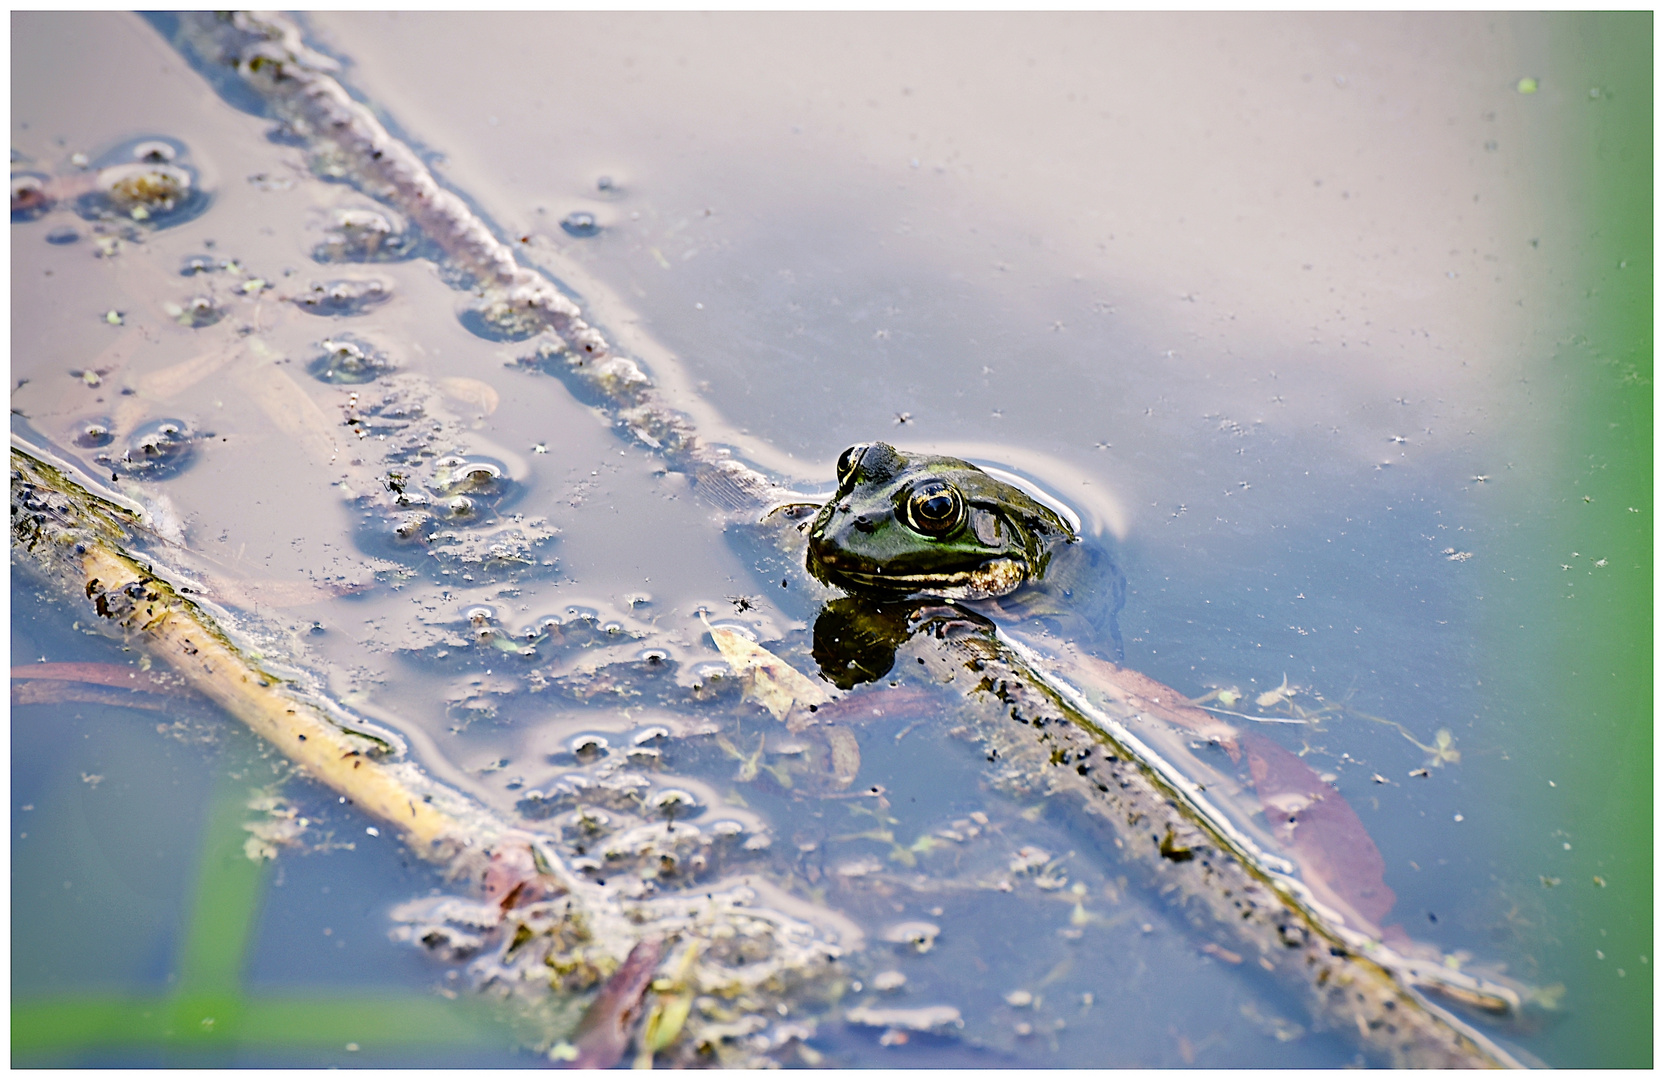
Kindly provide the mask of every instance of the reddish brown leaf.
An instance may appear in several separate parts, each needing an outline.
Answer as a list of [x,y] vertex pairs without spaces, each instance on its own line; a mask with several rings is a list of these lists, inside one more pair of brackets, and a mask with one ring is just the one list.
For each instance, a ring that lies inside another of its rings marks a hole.
[[853,725],[880,719],[923,719],[943,715],[942,695],[932,689],[904,685],[900,687],[881,686],[870,689],[862,689],[818,706],[814,716],[816,721],[823,723],[844,722]]
[[562,890],[556,880],[541,872],[528,838],[510,833],[500,839],[483,874],[480,888],[485,897],[495,901],[505,913],[517,906],[559,894]]
[[16,705],[74,703],[91,703],[111,705],[155,711],[161,711],[174,707],[171,703],[149,694],[83,683],[54,680],[14,680],[11,684],[11,704]]
[[102,663],[40,663],[11,668],[11,680],[46,680],[84,683],[163,694],[184,695],[190,693],[179,678],[159,671],[143,671],[130,666]]
[[1191,704],[1188,698],[1176,691],[1139,672],[1091,656],[1081,656],[1077,660],[1091,671],[1093,684],[1112,696],[1122,700],[1132,707],[1219,744],[1237,761],[1240,755],[1237,730],[1217,717]]
[[1239,737],[1248,759],[1256,790],[1273,833],[1285,845],[1301,868],[1302,878],[1320,902],[1337,910],[1351,922],[1357,917],[1359,929],[1376,934],[1379,923],[1396,901],[1395,893],[1384,883],[1384,860],[1353,809],[1335,787],[1325,781],[1299,757],[1255,732],[1243,732]]
[[658,937],[646,937],[637,943],[619,968],[607,981],[580,1021],[574,1039],[577,1055],[570,1063],[570,1068],[593,1069],[611,1068],[621,1062],[628,1048],[633,1030],[640,1016],[643,999],[662,956],[664,941]]

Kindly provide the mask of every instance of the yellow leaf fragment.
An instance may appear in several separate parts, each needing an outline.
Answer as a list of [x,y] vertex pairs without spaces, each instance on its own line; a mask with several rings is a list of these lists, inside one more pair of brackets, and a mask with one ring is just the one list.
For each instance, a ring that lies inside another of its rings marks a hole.
[[634,1068],[651,1068],[654,1055],[673,1044],[680,1035],[694,999],[693,988],[689,985],[700,949],[699,941],[695,941],[686,949],[672,976],[656,979],[652,985],[656,999],[645,1023]]
[[750,641],[738,632],[722,627],[710,627],[710,633],[719,651],[732,670],[744,683],[746,697],[759,703],[778,720],[784,720],[794,706],[802,708],[824,704],[831,700],[830,695],[818,684],[769,651]]
[[1270,708],[1290,698],[1298,691],[1289,685],[1285,674],[1280,685],[1257,696],[1255,700],[1258,707],[1263,708]]

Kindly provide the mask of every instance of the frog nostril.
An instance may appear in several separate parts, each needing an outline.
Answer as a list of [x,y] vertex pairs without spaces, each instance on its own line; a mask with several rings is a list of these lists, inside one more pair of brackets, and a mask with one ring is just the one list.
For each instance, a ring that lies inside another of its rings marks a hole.
[[863,532],[872,533],[876,528],[875,524],[867,515],[860,515],[855,518],[854,523],[854,527]]

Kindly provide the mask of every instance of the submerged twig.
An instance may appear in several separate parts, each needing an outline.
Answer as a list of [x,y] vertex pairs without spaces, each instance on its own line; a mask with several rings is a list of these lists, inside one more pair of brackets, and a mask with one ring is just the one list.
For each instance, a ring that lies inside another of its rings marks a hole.
[[432,861],[447,863],[469,844],[462,824],[436,800],[440,791],[416,780],[421,775],[385,762],[386,745],[376,738],[345,729],[233,645],[210,617],[150,566],[125,550],[129,530],[140,527],[120,508],[97,499],[53,466],[15,447],[12,451],[12,533],[14,545],[85,593],[97,614],[116,628],[142,636],[148,648],[204,696],[217,703],[319,780],[401,833],[413,850]]
[[1257,723],[1285,724],[1302,725],[1309,723],[1307,719],[1279,717],[1254,716],[1226,709],[1205,705],[1196,706],[1212,713],[1230,716],[1240,719]]
[[[639,895],[583,877],[553,853],[547,838],[508,825],[396,756],[378,735],[345,727],[324,702],[277,677],[235,644],[211,615],[169,581],[169,573],[139,553],[135,541],[148,536],[138,514],[89,490],[47,455],[14,445],[10,462],[13,556],[74,596],[84,598],[106,628],[139,644],[310,774],[403,836],[413,852],[477,884],[484,903],[439,895],[405,907],[411,938],[458,958],[478,954],[483,979],[504,981],[533,995],[565,990],[567,1005],[624,963],[630,987],[651,976],[659,956],[634,951],[641,941],[678,939],[685,944],[682,981],[705,992],[718,987],[747,1022],[743,1030],[698,1014],[685,1016],[686,1035],[674,1047],[682,1064],[764,1065],[773,1062],[766,1052],[794,1046],[805,1028],[788,1026],[759,1049],[735,1035],[767,1031],[785,1012],[777,1007],[788,998],[800,1006],[818,986],[823,1000],[834,1001],[841,987],[837,956],[861,943],[860,931],[837,915],[791,899],[766,881],[742,875],[700,884],[691,904],[675,891]],[[654,1031],[653,1047],[666,1050],[683,1028],[665,1021]],[[696,827],[677,825],[675,836],[698,835]],[[556,1024],[569,1010],[548,1011]],[[557,1029],[545,1045],[567,1033]]]

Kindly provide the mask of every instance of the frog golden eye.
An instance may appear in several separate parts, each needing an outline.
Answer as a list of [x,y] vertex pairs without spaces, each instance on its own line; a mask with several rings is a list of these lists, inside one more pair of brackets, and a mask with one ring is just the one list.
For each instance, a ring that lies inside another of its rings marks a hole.
[[868,448],[867,444],[856,444],[846,449],[840,456],[837,462],[836,471],[837,482],[840,487],[848,483],[865,452]]
[[944,536],[959,526],[964,518],[964,503],[960,492],[950,483],[940,480],[927,480],[913,487],[905,503],[905,515],[907,524],[916,531],[927,536],[938,537]]

